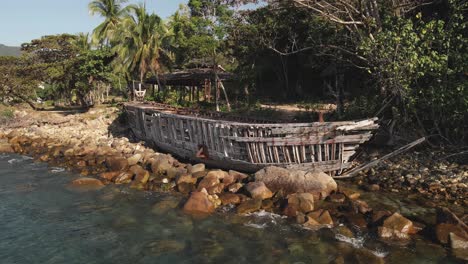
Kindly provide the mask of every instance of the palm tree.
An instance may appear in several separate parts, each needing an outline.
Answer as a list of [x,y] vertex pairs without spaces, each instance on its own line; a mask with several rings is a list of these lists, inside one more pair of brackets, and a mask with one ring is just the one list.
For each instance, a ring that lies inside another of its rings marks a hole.
[[145,4],[129,5],[128,12],[124,17],[121,23],[118,31],[116,35],[118,37],[115,42],[114,50],[117,55],[116,66],[133,76],[138,76],[142,83],[148,71],[156,75],[159,86],[161,87],[157,75],[160,69],[160,56],[165,52],[162,48],[162,43],[166,30],[163,22],[161,18],[155,14],[147,14]]
[[92,15],[98,14],[106,19],[93,30],[92,39],[94,43],[104,43],[109,44],[109,41],[113,38],[115,33],[122,18],[127,12],[127,8],[122,5],[128,1],[126,0],[94,0],[90,2],[88,7],[91,14]]

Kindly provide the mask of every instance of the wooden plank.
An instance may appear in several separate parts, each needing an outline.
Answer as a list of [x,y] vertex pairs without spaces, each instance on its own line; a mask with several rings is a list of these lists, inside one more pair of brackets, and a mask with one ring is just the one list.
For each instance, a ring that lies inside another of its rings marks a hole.
[[262,137],[230,137],[228,138],[239,142],[262,142],[266,143],[271,146],[280,145],[292,145],[315,144],[320,144],[343,143],[361,143],[367,140],[371,137],[371,133],[366,133],[355,135],[342,135],[332,138],[327,138],[314,136],[300,137],[296,138]]

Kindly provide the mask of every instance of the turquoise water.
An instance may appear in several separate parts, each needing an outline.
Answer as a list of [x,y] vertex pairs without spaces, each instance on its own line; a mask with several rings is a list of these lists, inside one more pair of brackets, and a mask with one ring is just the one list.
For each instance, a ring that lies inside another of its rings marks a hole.
[[259,213],[249,216],[237,216],[232,213],[219,213],[204,219],[193,219],[177,209],[171,209],[166,212],[154,209],[153,205],[163,200],[173,199],[174,196],[131,190],[123,186],[110,185],[99,191],[78,192],[67,187],[68,183],[79,176],[59,168],[48,167],[45,163],[36,163],[24,156],[2,154],[0,158],[0,264],[17,263],[289,263],[329,263],[341,254],[347,259],[363,252],[384,256],[386,263],[442,263],[458,263],[447,256],[444,248],[417,240],[408,246],[388,246],[364,234],[353,239],[338,239],[332,230],[313,231],[305,230],[279,216],[266,213]]

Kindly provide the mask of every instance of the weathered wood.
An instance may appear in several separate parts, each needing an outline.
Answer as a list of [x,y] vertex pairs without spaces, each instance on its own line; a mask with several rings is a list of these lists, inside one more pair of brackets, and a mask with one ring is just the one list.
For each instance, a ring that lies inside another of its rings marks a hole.
[[378,159],[351,170],[343,175],[339,176],[335,176],[335,178],[342,179],[355,177],[359,172],[370,168],[375,166],[384,160],[385,160],[397,155],[406,151],[425,141],[426,139],[427,138],[423,137],[408,144],[384,156]]
[[[227,167],[233,169],[253,171],[269,165],[306,169],[319,168],[325,171],[333,172],[348,167],[348,160],[354,153],[357,146],[370,138],[372,130],[377,126],[374,119],[358,121],[354,121],[314,123],[290,123],[286,124],[270,123],[244,123],[233,121],[220,120],[223,116],[218,113],[210,113],[198,112],[193,110],[170,107],[158,104],[154,105],[134,104],[125,104],[125,108],[129,115],[129,124],[137,137],[141,139],[150,141],[159,148],[185,158],[219,167]],[[200,145],[205,145],[209,153],[209,159],[205,160],[195,157]]]

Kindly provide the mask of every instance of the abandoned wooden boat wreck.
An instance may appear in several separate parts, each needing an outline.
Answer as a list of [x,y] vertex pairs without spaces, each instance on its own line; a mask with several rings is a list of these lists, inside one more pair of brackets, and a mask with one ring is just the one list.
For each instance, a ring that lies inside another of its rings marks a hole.
[[310,170],[317,168],[335,175],[350,167],[350,159],[355,153],[357,147],[370,139],[373,130],[378,129],[377,118],[355,121],[299,123],[267,123],[243,117],[228,116],[217,112],[202,112],[152,103],[127,103],[125,106],[130,126],[136,137],[149,143],[164,151],[194,162],[201,162],[211,166],[226,169],[232,169],[249,172],[254,172],[266,166],[278,166],[295,169]]

